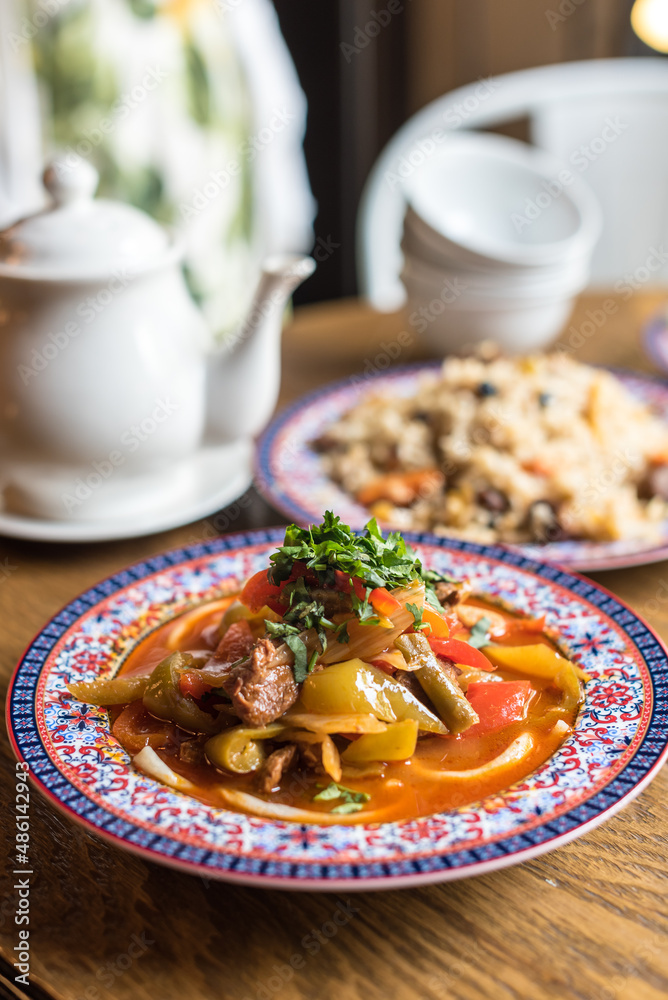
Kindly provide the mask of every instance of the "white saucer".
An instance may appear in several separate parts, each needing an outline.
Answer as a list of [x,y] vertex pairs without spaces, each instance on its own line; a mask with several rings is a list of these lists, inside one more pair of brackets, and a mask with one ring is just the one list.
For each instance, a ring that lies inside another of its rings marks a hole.
[[[187,524],[214,513],[242,495],[252,482],[253,441],[244,439],[225,446],[203,446],[190,458],[179,464],[179,471],[187,470],[190,482],[186,491],[180,491],[172,504],[164,506],[157,512],[106,518],[97,520],[89,519],[50,520],[21,516],[0,510],[0,535],[31,540],[61,542],[92,542],[130,538],[157,533]],[[170,486],[165,483],[166,492]]]

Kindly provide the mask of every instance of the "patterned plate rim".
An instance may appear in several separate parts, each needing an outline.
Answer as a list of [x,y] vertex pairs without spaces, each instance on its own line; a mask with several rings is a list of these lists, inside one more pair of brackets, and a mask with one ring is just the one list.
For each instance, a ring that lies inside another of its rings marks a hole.
[[665,308],[653,314],[647,321],[642,334],[642,339],[646,354],[649,358],[664,374],[668,374],[668,348],[664,343],[668,329],[668,313]]
[[[102,812],[85,793],[78,790],[51,760],[37,730],[34,697],[31,706],[34,732],[22,738],[14,732],[14,694],[17,680],[31,653],[36,650],[38,667],[33,668],[35,693],[48,658],[61,637],[86,613],[116,592],[174,567],[208,557],[269,544],[282,539],[283,528],[223,536],[197,545],[171,550],[135,564],[99,582],[63,607],[30,642],[12,677],[7,696],[7,723],[12,746],[18,759],[34,763],[36,752],[45,765],[39,778],[31,770],[30,779],[55,806],[95,834],[144,857],[189,872],[255,886],[339,891],[393,888],[461,878],[518,863],[566,843],[598,825],[633,799],[652,779],[668,756],[668,735],[656,731],[657,706],[663,710],[668,699],[668,674],[663,677],[657,668],[666,661],[668,649],[647,623],[620,599],[600,585],[554,565],[532,560],[502,548],[420,534],[406,535],[412,542],[474,555],[518,569],[567,590],[580,603],[592,605],[632,642],[645,665],[652,685],[653,701],[647,725],[635,750],[619,772],[589,798],[565,810],[559,818],[558,829],[549,829],[552,821],[537,824],[531,835],[511,832],[491,842],[492,857],[476,857],[476,850],[465,847],[429,860],[442,866],[416,866],[415,873],[391,873],[392,864],[380,862],[373,874],[365,876],[326,874],[327,864],[314,865],[306,876],[297,862],[286,862],[279,874],[262,872],[262,865],[250,874],[215,866],[214,859],[224,853],[211,848],[199,862],[173,857],[174,838],[157,832],[148,848],[128,841],[127,831],[138,828],[123,820],[123,835],[103,828],[95,819],[80,814],[68,805],[73,796],[91,805],[90,812]],[[49,787],[46,774],[64,783],[69,792],[67,802]],[[119,819],[107,810],[116,828]],[[634,626],[634,635],[629,634],[629,617]],[[355,863],[337,866],[355,870]],[[29,745],[37,735],[37,750]]]
[[[284,428],[306,408],[355,384],[371,384],[376,380],[382,381],[414,374],[437,371],[442,363],[437,361],[419,361],[413,363],[372,372],[359,376],[352,375],[328,383],[304,395],[281,410],[259,437],[254,456],[254,482],[259,491],[270,504],[283,515],[298,523],[308,524],[317,514],[301,505],[283,491],[272,471],[274,449]],[[497,543],[502,547],[532,559],[553,562],[575,571],[591,572],[650,564],[668,558],[668,529],[664,541],[655,545],[641,546],[632,551],[619,554],[609,550],[612,543],[585,543],[589,556],[578,555],[578,542],[555,542],[544,548],[538,545],[516,545]],[[627,382],[649,383],[665,391],[668,406],[668,382],[659,375],[648,374],[610,366],[602,366]],[[343,492],[332,482],[333,490]]]

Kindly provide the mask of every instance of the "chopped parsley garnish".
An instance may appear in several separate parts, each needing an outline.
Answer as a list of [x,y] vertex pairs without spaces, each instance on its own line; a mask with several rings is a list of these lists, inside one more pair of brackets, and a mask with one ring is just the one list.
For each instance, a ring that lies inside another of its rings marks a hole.
[[360,811],[362,809],[365,802],[369,801],[370,797],[369,793],[359,792],[334,782],[332,782],[313,797],[313,801],[331,801],[342,799],[343,801],[338,805],[331,809],[331,813],[342,814],[348,814]]
[[340,814],[348,814],[357,812],[362,810],[363,806],[361,803],[353,802],[348,802],[342,803],[331,810],[331,813]]
[[365,534],[356,534],[331,512],[326,512],[322,525],[301,528],[293,524],[286,529],[284,544],[272,555],[269,581],[276,586],[289,578],[295,561],[304,562],[308,569],[316,573],[321,585],[334,584],[334,570],[341,570],[349,576],[360,578],[370,588],[385,587],[389,589],[410,585],[417,577],[429,584],[445,578],[430,571],[424,571],[420,561],[398,532],[391,532],[384,539],[374,517],[366,524]]
[[490,644],[489,632],[492,622],[487,616],[483,616],[475,623],[470,632],[470,635],[467,641],[472,647],[479,648]]
[[[425,585],[425,600],[440,612],[441,606],[434,590],[435,583],[448,578],[423,568],[422,563],[398,532],[391,532],[384,538],[374,518],[369,521],[363,534],[356,534],[332,512],[326,512],[322,524],[303,529],[292,523],[286,530],[284,542],[272,556],[267,580],[274,586],[285,584],[282,594],[288,605],[281,622],[266,622],[268,634],[284,640],[295,655],[294,672],[297,683],[302,683],[315,664],[313,649],[306,646],[305,633],[315,631],[322,655],[331,637],[344,644],[349,641],[346,622],[336,624],[326,617],[322,590],[340,590],[341,580],[362,580],[364,593],[351,587],[350,598],[353,615],[363,624],[378,625],[381,619],[369,599],[373,588],[391,589],[411,586],[417,579]],[[416,605],[409,605],[417,630],[422,628],[422,613]],[[295,579],[294,569],[296,562],[303,568],[303,575]],[[321,593],[313,595],[313,587]]]
[[413,621],[415,631],[422,631],[426,626],[422,619],[423,609],[414,604],[407,602],[406,605],[407,610],[413,615]]
[[343,624],[337,633],[337,640],[339,643],[343,643],[347,644],[349,642],[350,638],[347,628],[347,623],[343,623]]

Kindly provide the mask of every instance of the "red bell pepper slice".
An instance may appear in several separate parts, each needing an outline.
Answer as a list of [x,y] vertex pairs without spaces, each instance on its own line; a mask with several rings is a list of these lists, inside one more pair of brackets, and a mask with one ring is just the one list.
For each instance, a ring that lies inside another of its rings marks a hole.
[[317,584],[317,577],[313,570],[309,570],[305,562],[301,561],[294,561],[289,577],[278,585],[271,584],[268,578],[268,570],[261,570],[249,579],[242,590],[238,599],[254,613],[258,612],[262,607],[267,606],[280,615],[285,613],[288,602],[281,599],[282,592],[286,585],[304,576],[307,583]]
[[544,633],[546,625],[546,616],[544,615],[537,619],[527,618],[516,618],[507,620],[502,627],[491,630],[490,635],[495,639],[503,639],[517,634],[523,632],[539,634]]
[[372,660],[371,659],[371,664],[384,672],[389,675],[393,676],[396,668],[386,661],[381,658],[377,658]]
[[391,594],[386,588],[376,588],[371,591],[369,600],[373,607],[379,614],[389,618],[400,610],[402,606],[400,602],[395,598]]
[[335,570],[335,589],[347,594],[354,592],[360,601],[364,601],[366,597],[366,586],[363,580],[357,577],[353,577],[341,570]]
[[462,640],[431,637],[428,641],[433,652],[450,660],[455,663],[461,663],[474,668],[490,672],[495,670],[495,666],[490,661],[481,651]]
[[285,612],[285,607],[280,601],[281,587],[271,584],[268,579],[268,570],[264,569],[258,572],[247,581],[238,599],[253,612],[257,612],[266,605],[279,614]]
[[298,560],[293,563],[290,574],[287,579],[280,584],[281,589],[289,583],[294,582],[302,576],[308,584],[315,585],[318,583],[318,578],[314,570],[308,568],[307,564],[303,561]]
[[190,696],[195,699],[200,699],[204,694],[212,689],[212,685],[204,681],[198,673],[186,671],[181,676],[178,683],[180,693],[185,696]]
[[489,682],[470,682],[466,695],[481,721],[462,733],[462,737],[477,736],[499,730],[514,722],[521,721],[525,718],[527,705],[532,694],[531,683],[528,680]]

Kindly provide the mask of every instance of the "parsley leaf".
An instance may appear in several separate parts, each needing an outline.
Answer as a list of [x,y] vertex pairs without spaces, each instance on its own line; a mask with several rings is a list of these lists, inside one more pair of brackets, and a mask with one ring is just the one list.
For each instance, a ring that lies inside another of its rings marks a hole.
[[331,809],[331,813],[340,814],[348,814],[358,812],[363,809],[363,804],[356,802],[345,802]]
[[345,644],[349,643],[350,637],[347,628],[347,624],[345,621],[337,631],[337,642]]
[[425,624],[422,620],[422,609],[416,605],[409,602],[405,603],[407,609],[413,616],[415,631],[421,631],[425,628]]
[[296,635],[288,635],[283,639],[294,655],[294,661],[293,670],[295,682],[299,684],[305,680],[309,672],[308,654],[306,645],[300,637]]
[[481,648],[482,646],[489,645],[489,630],[492,624],[491,620],[487,616],[483,616],[476,622],[472,628],[468,639],[468,643],[475,648]]
[[329,782],[331,783],[313,797],[313,801],[330,801],[343,799],[343,802],[332,809],[331,813],[346,814],[360,811],[363,807],[363,803],[369,801],[370,795],[364,792],[359,792],[342,785],[335,782]]
[[340,798],[341,794],[339,787],[335,782],[331,782],[329,785],[313,797],[314,801],[326,801]]

